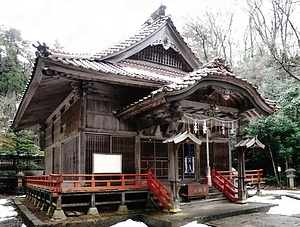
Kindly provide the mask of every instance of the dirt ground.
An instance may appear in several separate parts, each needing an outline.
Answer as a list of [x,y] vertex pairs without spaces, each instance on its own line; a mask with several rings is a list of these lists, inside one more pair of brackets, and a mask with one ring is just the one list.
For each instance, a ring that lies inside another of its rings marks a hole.
[[296,216],[288,216],[271,214],[261,213],[251,213],[253,214],[242,215],[230,217],[213,221],[205,224],[213,226],[232,227],[234,226],[239,227],[277,227],[281,226],[288,227],[295,227],[300,226],[300,215]]

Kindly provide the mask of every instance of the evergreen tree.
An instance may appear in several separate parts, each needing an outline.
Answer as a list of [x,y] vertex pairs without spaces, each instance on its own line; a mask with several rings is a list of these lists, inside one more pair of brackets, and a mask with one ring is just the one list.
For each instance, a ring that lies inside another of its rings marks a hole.
[[20,62],[19,58],[27,59],[30,55],[28,50],[29,44],[28,42],[23,40],[20,31],[13,29],[6,30],[2,29],[0,32],[0,95],[5,96],[13,94],[18,94],[22,93],[25,87],[26,83],[28,79],[28,70],[31,66],[30,61],[26,60],[26,62]]
[[300,117],[299,113],[300,107],[300,84],[296,83],[290,89],[286,90],[284,94],[279,101],[279,110],[274,113],[274,115],[262,118],[252,121],[246,131],[247,135],[258,135],[260,140],[266,145],[265,150],[254,150],[247,153],[246,154],[247,161],[249,166],[254,167],[258,165],[264,166],[264,172],[268,175],[272,176],[276,175],[277,168],[273,168],[271,160],[273,156],[275,165],[280,165],[283,169],[292,168],[296,169],[296,184],[300,184],[300,147],[299,143],[300,139]]
[[1,159],[12,159],[14,163],[15,170],[21,171],[25,169],[33,169],[37,167],[33,164],[35,163],[28,160],[32,160],[37,157],[42,157],[43,153],[35,143],[36,135],[29,131],[23,130],[15,133],[11,130],[9,130],[2,135],[1,147],[2,153]]

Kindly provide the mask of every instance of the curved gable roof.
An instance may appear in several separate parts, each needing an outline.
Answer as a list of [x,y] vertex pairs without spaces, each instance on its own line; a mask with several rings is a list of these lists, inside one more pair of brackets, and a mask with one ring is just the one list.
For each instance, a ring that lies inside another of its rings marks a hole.
[[274,103],[272,103],[268,100],[264,99],[253,85],[245,79],[238,77],[234,74],[231,71],[225,64],[225,60],[217,58],[204,66],[197,70],[189,74],[183,78],[181,82],[177,83],[173,83],[164,87],[164,90],[167,91],[166,96],[167,101],[173,101],[183,97],[187,97],[193,93],[198,89],[202,87],[213,86],[217,86],[221,87],[225,89],[238,91],[244,96],[248,98],[255,107],[261,114],[266,115],[273,113],[274,109]]
[[[180,101],[186,98],[198,90],[199,88],[211,86],[217,86],[226,89],[238,91],[252,103],[256,110],[256,115],[265,115],[272,114],[275,109],[275,104],[269,100],[264,99],[252,85],[252,84],[241,78],[234,75],[228,67],[224,64],[224,60],[217,58],[209,63],[173,83],[166,85],[155,91],[151,92],[151,94],[123,109],[116,113],[116,116],[122,118],[127,118],[143,112],[148,109],[156,107],[162,104],[174,101]],[[242,110],[246,112],[246,109]]]

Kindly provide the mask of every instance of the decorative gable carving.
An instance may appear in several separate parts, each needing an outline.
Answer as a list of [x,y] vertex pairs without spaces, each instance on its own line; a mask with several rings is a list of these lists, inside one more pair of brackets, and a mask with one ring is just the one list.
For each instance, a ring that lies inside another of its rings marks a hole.
[[162,38],[157,40],[151,44],[154,45],[161,45],[163,46],[165,50],[168,50],[170,47],[176,51],[179,52],[179,50],[177,46],[172,42],[170,40],[168,36],[166,36]]
[[[138,52],[130,57],[130,59],[138,60],[142,60],[167,66],[177,68],[181,70],[186,72],[190,72],[194,70],[184,61],[184,59],[180,56],[179,52],[174,50],[173,45],[176,49],[176,46],[169,43],[166,39],[164,44],[160,44],[157,40],[154,45],[151,45]],[[164,39],[160,40],[164,43]]]

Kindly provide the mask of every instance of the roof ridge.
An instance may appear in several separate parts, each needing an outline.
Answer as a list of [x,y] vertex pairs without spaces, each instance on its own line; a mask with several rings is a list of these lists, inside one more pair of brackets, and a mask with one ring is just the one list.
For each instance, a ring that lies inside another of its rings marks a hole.
[[95,59],[101,60],[101,58],[111,55],[127,48],[139,42],[143,39],[145,38],[156,30],[164,25],[170,17],[169,15],[167,16],[160,16],[156,18],[156,20],[149,24],[145,24],[146,22],[142,25],[142,27],[131,35],[118,41],[113,44],[110,45],[99,52],[93,55]]
[[74,53],[62,51],[54,50],[55,49],[50,49],[50,57],[56,58],[69,59],[74,59],[72,58],[81,59],[86,59],[93,60],[93,54],[85,53]]
[[73,58],[80,59],[88,59],[93,60],[93,55],[92,55],[88,53],[72,53],[59,50],[55,49],[50,49],[45,43],[41,44],[38,40],[38,45],[33,45],[37,50],[35,53],[37,57],[43,56],[44,57],[56,58],[67,59],[75,59]]

